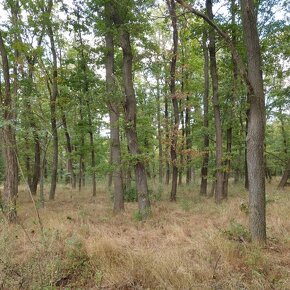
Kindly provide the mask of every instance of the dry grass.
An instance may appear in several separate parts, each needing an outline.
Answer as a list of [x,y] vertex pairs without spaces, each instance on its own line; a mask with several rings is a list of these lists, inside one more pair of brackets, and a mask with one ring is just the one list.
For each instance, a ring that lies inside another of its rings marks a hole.
[[[2,220],[0,234],[0,289],[7,289],[227,289],[290,289],[290,192],[277,192],[274,184],[267,187],[268,196],[267,210],[269,242],[265,248],[258,248],[250,243],[247,228],[248,219],[246,211],[247,195],[241,186],[231,185],[229,201],[217,207],[211,199],[199,197],[195,187],[182,187],[179,192],[179,199],[177,203],[171,203],[166,200],[169,191],[165,187],[161,201],[152,201],[153,215],[148,221],[138,221],[136,203],[126,204],[126,213],[114,217],[111,210],[112,206],[109,196],[104,187],[99,186],[97,199],[91,199],[89,190],[79,193],[64,187],[59,187],[56,200],[45,204],[45,208],[39,208],[44,228],[42,235],[28,193],[22,188],[19,199],[19,224],[15,226],[8,225]],[[153,189],[159,187],[152,185]]]

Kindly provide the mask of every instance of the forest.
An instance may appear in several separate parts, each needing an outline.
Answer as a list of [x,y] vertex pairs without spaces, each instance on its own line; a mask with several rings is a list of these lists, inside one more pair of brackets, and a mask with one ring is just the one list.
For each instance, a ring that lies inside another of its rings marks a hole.
[[0,0],[0,264],[0,289],[282,289],[290,289],[290,181],[290,4],[285,0],[5,0]]

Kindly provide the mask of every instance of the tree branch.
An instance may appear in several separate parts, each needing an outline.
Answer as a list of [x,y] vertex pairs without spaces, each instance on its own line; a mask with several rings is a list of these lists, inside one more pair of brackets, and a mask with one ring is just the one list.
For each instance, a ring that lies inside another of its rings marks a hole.
[[225,41],[232,54],[232,55],[238,66],[239,70],[239,72],[243,80],[244,80],[250,94],[250,95],[254,95],[254,92],[253,87],[249,80],[247,70],[245,65],[234,44],[231,39],[229,35],[224,31],[213,21],[205,14],[195,9],[190,5],[188,4],[183,0],[174,0],[178,3],[193,14],[201,18],[211,26]]

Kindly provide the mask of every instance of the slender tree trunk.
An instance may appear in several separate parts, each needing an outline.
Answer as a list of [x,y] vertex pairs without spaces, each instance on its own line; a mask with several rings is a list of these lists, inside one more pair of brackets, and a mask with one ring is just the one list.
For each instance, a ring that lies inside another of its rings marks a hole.
[[[189,150],[190,150],[192,146],[191,135],[190,115],[190,109],[189,94],[186,95],[186,100],[185,119],[185,135],[186,149]],[[186,174],[186,184],[190,184],[192,180],[192,167],[189,163],[191,162],[191,157],[189,156],[187,156],[186,163],[187,163]]]
[[[250,112],[249,109],[247,109],[246,114],[245,135],[246,139],[245,143],[244,162],[244,172],[245,176],[244,185],[245,189],[249,190],[249,180],[248,171],[247,154],[248,147],[247,142],[248,131],[249,123],[249,116]],[[249,95],[247,98],[247,104],[249,101]]]
[[[189,149],[191,148],[187,148],[186,131],[186,127],[185,120],[186,115],[185,110],[187,109],[183,107],[183,98],[185,94],[185,88],[186,76],[184,70],[186,60],[185,57],[185,50],[182,38],[181,39],[181,55],[182,53],[181,62],[181,91],[182,99],[180,99],[179,103],[180,117],[181,123],[182,139],[180,149],[182,151],[185,149]],[[189,164],[191,160],[190,161],[190,156],[187,152],[186,157],[184,157],[184,154],[180,154],[180,165],[178,181],[178,185],[181,185],[183,176],[184,170],[186,167],[186,172],[192,167]],[[186,94],[186,98],[185,103],[186,107],[188,105],[187,96],[189,94]]]
[[209,58],[207,44],[207,32],[208,31],[204,30],[203,35],[203,45],[204,67],[204,84],[203,105],[204,109],[203,116],[203,123],[205,132],[204,136],[203,149],[204,150],[203,161],[201,171],[201,179],[200,194],[203,195],[207,195],[208,175],[209,149],[208,151],[209,143],[209,135],[208,131],[209,127],[208,113],[209,107]]
[[178,135],[179,117],[179,113],[178,102],[176,92],[176,64],[177,60],[178,40],[178,34],[177,21],[175,0],[166,0],[169,11],[171,19],[173,31],[173,43],[171,63],[170,74],[170,90],[172,101],[174,117],[174,123],[172,132],[172,136],[170,152],[171,152],[172,172],[172,184],[170,196],[170,201],[176,201],[177,187],[178,172],[177,159],[177,149]]
[[283,189],[285,187],[290,176],[290,159],[288,159],[288,162],[283,175],[280,182],[278,186],[278,189]]
[[[50,103],[51,123],[53,150],[52,170],[51,173],[51,185],[49,195],[49,200],[54,200],[57,182],[58,170],[58,138],[56,114],[57,109],[56,104],[58,96],[58,84],[57,57],[53,31],[51,22],[47,24],[48,35],[50,40],[51,51],[53,60],[52,69],[52,90],[50,96]],[[49,3],[50,11],[53,4],[52,0],[50,0]]]
[[14,113],[13,102],[11,94],[11,86],[9,70],[9,66],[7,54],[1,31],[0,32],[0,52],[1,56],[3,73],[4,77],[5,89],[3,97],[1,95],[3,110],[3,119],[5,122],[2,128],[2,133],[4,152],[5,172],[5,176],[4,189],[2,197],[3,201],[3,210],[6,217],[9,222],[15,222],[17,217],[16,210],[16,202],[18,190],[18,169],[16,141],[16,134],[14,124]]
[[[96,162],[94,141],[94,137],[92,125],[92,118],[90,108],[90,103],[88,99],[89,85],[89,83],[87,73],[87,67],[83,46],[83,42],[81,30],[79,25],[78,33],[80,45],[81,47],[81,63],[84,79],[84,84],[83,89],[84,95],[86,100],[88,117],[89,135],[91,155],[92,178],[92,186],[93,196],[96,196]],[[80,21],[79,8],[77,8],[77,12],[78,24],[80,24]]]
[[[223,160],[222,139],[222,130],[220,109],[219,102],[219,96],[218,79],[216,59],[215,34],[215,32],[211,27],[209,30],[209,43],[210,65],[210,69],[212,81],[213,96],[212,100],[214,109],[215,122],[216,140],[216,179],[215,202],[219,203],[226,198],[223,191],[223,175],[222,164]],[[212,5],[212,0],[206,0],[206,7],[209,19],[213,20]]]
[[90,111],[90,105],[88,101],[88,113],[89,131],[90,142],[91,152],[91,158],[92,176],[92,195],[95,197],[97,195],[96,188],[96,163],[95,150],[94,137],[93,132],[92,119]]
[[258,32],[257,29],[257,22],[253,0],[241,0],[242,21],[243,25],[248,63],[248,78],[253,90],[250,93],[250,102],[249,123],[247,139],[247,158],[249,181],[250,218],[250,229],[253,242],[266,243],[266,226],[265,203],[265,181],[264,158],[265,124],[265,100],[261,67],[261,57]]
[[[112,168],[111,168],[108,174],[108,187],[111,188],[113,183],[113,173]],[[109,158],[109,163],[111,167],[112,165],[112,148],[110,145]],[[111,133],[111,128],[110,131]]]
[[282,109],[280,105],[279,107],[279,115],[278,119],[280,120],[281,124],[281,130],[283,141],[284,146],[284,150],[283,150],[286,156],[287,156],[288,152],[287,135],[286,133],[285,126],[284,118],[282,114]]
[[67,169],[69,174],[68,178],[68,182],[71,184],[72,188],[75,188],[76,182],[75,180],[76,178],[73,168],[72,155],[72,151],[71,138],[68,129],[67,125],[66,116],[63,110],[62,111],[62,123],[66,140],[66,144],[67,160]]
[[[181,146],[182,146],[181,150],[183,150],[185,147],[184,148],[185,131],[184,113],[183,110],[180,113],[181,124],[182,136],[182,141]],[[180,156],[180,168],[178,174],[179,174],[178,179],[178,185],[181,185],[182,183],[183,172],[184,164],[184,156],[182,153]],[[179,106],[181,109],[181,100]],[[184,85],[185,84],[182,84],[182,88]],[[182,91],[184,91],[183,88]],[[186,158],[189,159],[189,158],[190,157]]]
[[131,45],[129,32],[127,31],[125,25],[124,27],[123,15],[117,10],[114,16],[114,20],[119,29],[120,33],[120,40],[121,46],[123,53],[123,77],[125,93],[126,98],[124,106],[125,112],[125,127],[126,135],[128,142],[128,146],[131,154],[134,158],[134,164],[136,181],[136,185],[138,197],[139,212],[142,218],[148,217],[150,210],[150,206],[148,190],[146,171],[143,160],[141,159],[140,152],[141,154],[138,144],[136,126],[136,113],[137,109],[135,92],[133,85],[133,75],[132,71],[133,61],[133,55]]
[[169,158],[168,156],[170,147],[169,142],[170,144],[169,129],[169,120],[168,103],[168,97],[165,95],[164,101],[165,105],[165,110],[164,114],[165,120],[166,141],[166,171],[165,184],[169,185],[170,179],[170,166],[168,158]]
[[29,171],[27,174],[29,187],[32,194],[36,195],[37,191],[37,187],[39,182],[40,174],[40,161],[41,149],[38,131],[35,119],[33,115],[33,111],[29,99],[33,91],[33,77],[34,67],[36,60],[36,58],[31,58],[27,56],[28,69],[28,73],[29,83],[27,86],[26,107],[27,113],[29,116],[29,122],[28,120],[29,125],[32,129],[33,140],[34,144],[34,162],[33,164],[32,175]]
[[40,176],[40,164],[41,160],[40,159],[41,153],[41,149],[40,144],[39,137],[38,133],[34,130],[33,134],[34,146],[34,158],[33,175],[31,181],[31,185],[30,189],[32,194],[35,195],[36,195],[37,191],[37,187],[39,182]]
[[[94,138],[92,129],[91,128],[89,132],[90,138],[91,153],[91,157],[92,175],[92,182],[93,192],[93,196],[96,196],[96,160],[95,153]],[[90,123],[91,125],[91,120]],[[91,126],[92,128],[92,125]]]
[[43,148],[40,165],[39,180],[39,200],[42,207],[44,207],[44,200],[45,202],[44,195],[44,191],[45,173],[45,169],[47,162],[46,157],[48,146],[48,136],[46,132],[44,139],[43,140]]
[[82,97],[79,98],[80,106],[79,112],[80,116],[80,136],[79,155],[79,167],[78,184],[78,188],[80,192],[83,189],[81,188],[85,186],[85,158],[84,153],[85,139],[84,132],[85,130],[84,125],[83,106],[83,102]]
[[231,127],[227,129],[226,142],[226,149],[227,155],[226,153],[225,167],[223,189],[224,196],[227,197],[228,195],[228,186],[230,174],[231,168],[231,161],[232,143],[232,127]]
[[[38,184],[40,179],[40,173],[41,153],[41,149],[38,129],[31,105],[30,98],[33,93],[34,77],[35,64],[37,60],[37,54],[32,56],[28,53],[26,57],[28,69],[28,77],[29,83],[26,87],[27,94],[26,92],[25,102],[27,113],[29,120],[28,122],[30,127],[32,128],[32,132],[34,145],[34,160],[32,174],[30,180],[28,180],[29,187],[32,194],[36,196]],[[44,26],[38,39],[37,44],[37,48],[40,48],[44,34]],[[23,71],[24,76],[24,71],[22,66],[19,68]],[[23,41],[20,39],[21,43]],[[30,177],[30,174],[27,175]]]
[[[226,152],[225,166],[224,179],[224,183],[223,188],[224,194],[227,198],[228,194],[228,186],[231,169],[231,163],[232,145],[233,117],[234,119],[233,110],[233,106],[235,106],[238,78],[238,69],[237,64],[232,54],[233,74],[232,93],[230,97],[230,104],[228,118],[229,116],[226,138],[226,145],[227,143]],[[236,45],[236,27],[235,29],[236,21],[236,15],[235,0],[231,0],[231,15],[232,21],[231,19],[232,31],[232,42],[235,47]]]
[[162,183],[163,179],[163,154],[162,141],[161,122],[161,113],[160,94],[160,80],[158,76],[157,78],[157,127],[158,143],[159,161],[159,183]]
[[30,154],[30,150],[28,150],[30,146],[29,142],[27,141],[29,140],[25,140],[25,161],[26,177],[27,179],[26,180],[29,187],[30,189],[31,187],[31,165]]

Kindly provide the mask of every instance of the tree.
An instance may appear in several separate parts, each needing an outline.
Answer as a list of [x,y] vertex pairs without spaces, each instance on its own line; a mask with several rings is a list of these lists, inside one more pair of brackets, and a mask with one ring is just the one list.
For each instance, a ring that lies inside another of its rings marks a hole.
[[121,162],[120,134],[119,129],[119,121],[120,117],[119,106],[120,100],[116,100],[116,88],[114,70],[114,48],[113,25],[113,7],[109,4],[105,4],[105,19],[107,30],[105,35],[106,47],[107,52],[106,55],[106,88],[108,96],[108,105],[110,120],[110,146],[111,164],[113,168],[112,173],[112,181],[114,188],[114,212],[118,213],[124,210],[124,193]]
[[3,196],[3,211],[6,217],[9,222],[15,222],[17,217],[16,210],[16,202],[18,190],[18,165],[17,158],[16,135],[14,122],[15,114],[15,109],[13,103],[13,97],[16,97],[11,94],[11,83],[8,58],[7,54],[7,50],[5,46],[1,30],[0,31],[0,50],[4,80],[5,87],[4,94],[0,96],[1,103],[4,109],[3,112],[3,119],[4,123],[2,129],[2,133],[4,152],[5,174],[5,178]]
[[182,0],[175,0],[194,14],[204,19],[208,24],[214,28],[217,32],[226,42],[239,68],[239,71],[246,84],[250,98],[249,121],[249,125],[247,137],[247,160],[249,180],[250,219],[250,228],[253,241],[259,243],[266,243],[266,228],[265,205],[265,182],[264,159],[265,117],[265,100],[263,88],[263,80],[261,70],[261,57],[256,15],[254,8],[254,4],[252,0],[241,0],[243,26],[245,37],[245,44],[247,53],[248,67],[247,70],[236,48],[228,35],[219,26],[203,13],[193,8]]
[[52,200],[55,198],[55,194],[57,182],[58,170],[58,154],[59,150],[58,145],[57,119],[56,113],[57,109],[57,100],[59,92],[58,91],[58,72],[57,55],[56,51],[54,34],[52,25],[51,14],[52,9],[53,5],[53,0],[49,0],[47,8],[48,17],[46,25],[47,25],[47,32],[50,42],[50,47],[53,60],[52,65],[51,79],[52,87],[49,91],[50,97],[50,102],[51,124],[51,130],[53,138],[53,152],[52,165],[51,180],[51,184],[49,196],[49,199]]
[[171,61],[170,74],[170,91],[172,102],[173,107],[174,121],[172,133],[172,137],[170,149],[172,166],[172,186],[170,196],[170,201],[176,201],[177,183],[178,174],[177,155],[178,128],[179,124],[179,110],[177,97],[178,95],[176,91],[176,68],[178,44],[178,35],[177,20],[175,4],[175,0],[167,0],[167,4],[171,19],[173,31],[173,44]]
[[280,182],[278,186],[278,189],[283,189],[285,187],[290,176],[290,159],[289,159],[283,175]]
[[241,0],[241,8],[244,33],[248,64],[248,78],[252,88],[250,92],[250,101],[249,122],[247,138],[247,158],[249,181],[250,215],[250,228],[253,241],[260,243],[266,243],[266,226],[265,203],[265,181],[264,158],[265,124],[265,100],[263,84],[261,57],[256,15],[253,0]]
[[125,97],[124,112],[125,110],[125,129],[128,145],[135,171],[136,185],[137,190],[139,211],[142,218],[147,218],[150,213],[150,206],[148,190],[146,170],[142,158],[138,143],[136,127],[136,113],[137,109],[135,92],[133,82],[133,74],[132,70],[133,62],[133,54],[131,46],[130,34],[126,25],[127,7],[121,6],[118,4],[114,6],[114,12],[113,19],[115,24],[119,31],[120,39],[120,44],[123,54],[123,60],[122,67]]
[[204,109],[203,114],[203,124],[205,132],[204,136],[203,149],[204,150],[203,157],[203,161],[201,171],[201,177],[200,194],[203,195],[207,195],[208,173],[209,151],[209,123],[208,116],[209,110],[208,106],[209,100],[209,60],[207,43],[207,31],[208,30],[204,29],[202,43],[203,41],[203,45],[204,67],[204,84],[203,105]]
[[[220,108],[219,99],[218,76],[217,70],[216,55],[215,35],[215,31],[211,27],[209,30],[209,46],[210,66],[210,70],[212,82],[212,87],[213,95],[212,99],[214,111],[215,123],[216,145],[216,172],[215,195],[215,200],[218,204],[227,197],[224,195],[223,186],[223,171],[222,167],[223,163],[222,137],[222,129]],[[207,0],[206,5],[207,13],[210,20],[213,20],[212,4],[212,0]]]

